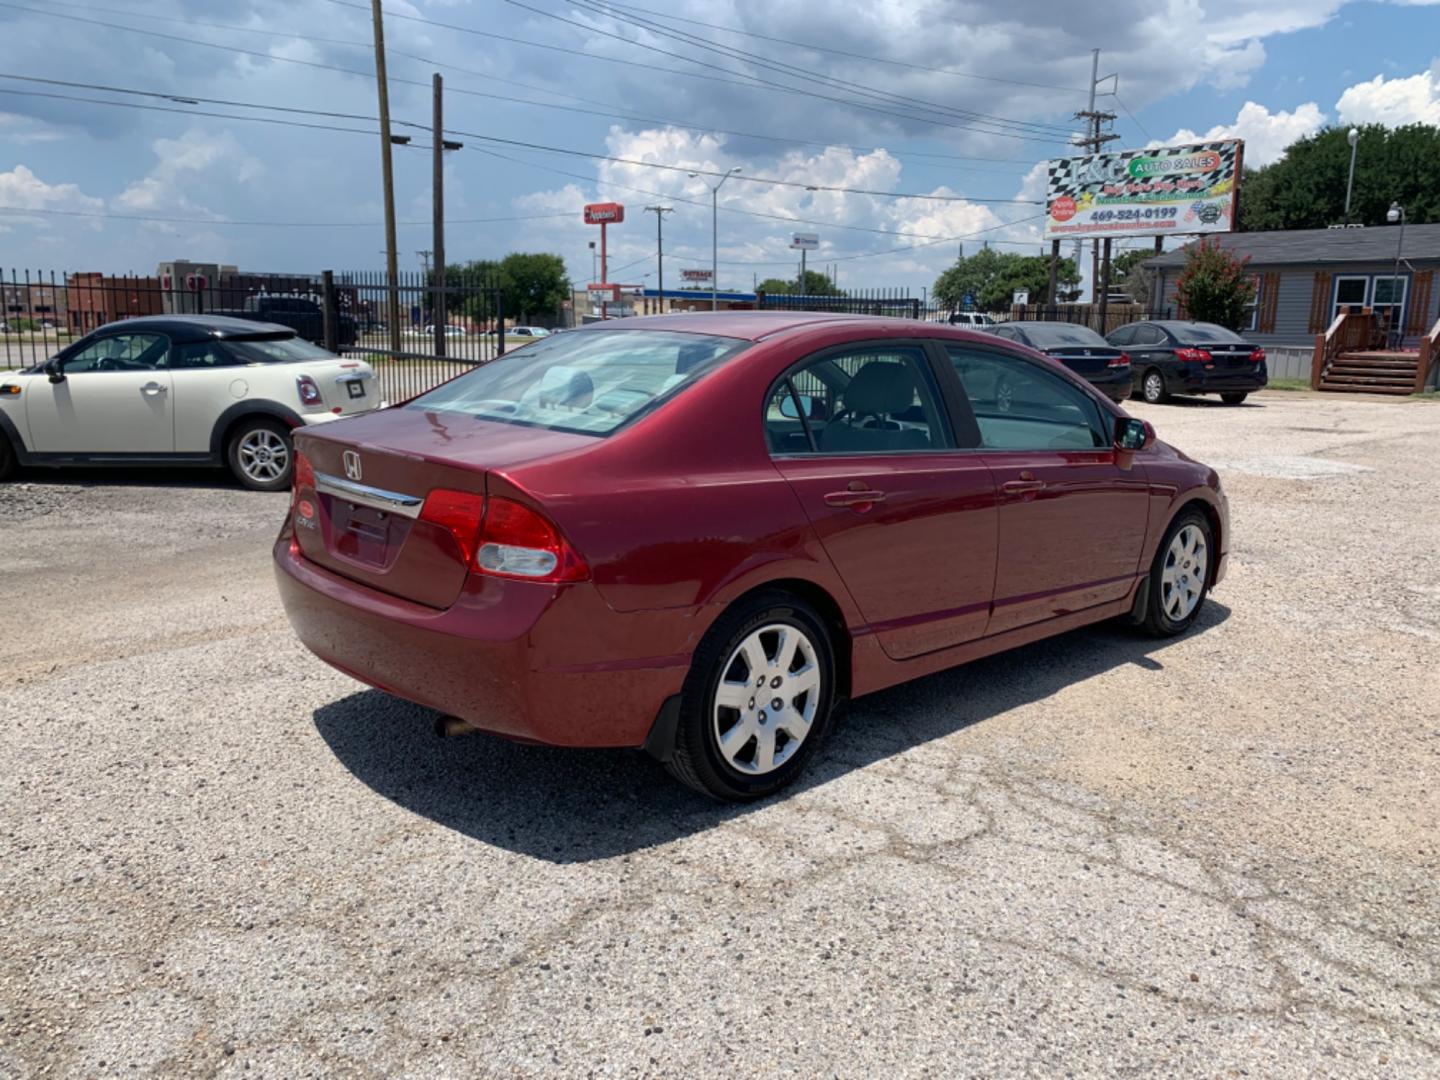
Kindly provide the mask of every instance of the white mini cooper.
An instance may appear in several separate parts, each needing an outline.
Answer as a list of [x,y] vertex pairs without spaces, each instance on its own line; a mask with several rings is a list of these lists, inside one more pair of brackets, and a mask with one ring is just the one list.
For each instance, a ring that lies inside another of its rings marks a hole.
[[120,465],[227,465],[244,486],[259,490],[281,490],[289,487],[293,461],[291,433],[295,428],[368,411],[383,404],[373,369],[361,360],[341,358],[303,340],[287,327],[232,318],[176,315],[133,318],[107,324],[74,343],[42,365],[17,372],[0,372],[0,480],[21,466]]

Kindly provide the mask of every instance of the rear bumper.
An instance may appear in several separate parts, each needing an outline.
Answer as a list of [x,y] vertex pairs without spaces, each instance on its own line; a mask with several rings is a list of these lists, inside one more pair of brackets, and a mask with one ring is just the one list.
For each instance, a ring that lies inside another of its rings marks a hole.
[[1118,402],[1126,399],[1130,396],[1132,387],[1132,375],[1129,367],[1111,369],[1107,368],[1104,372],[1083,376],[1088,382],[1110,398]]
[[1176,376],[1170,389],[1177,393],[1192,393],[1253,392],[1264,388],[1268,382],[1267,365],[1263,361],[1242,371],[1207,370],[1198,365],[1188,365]]
[[641,747],[663,702],[682,688],[701,620],[693,610],[614,613],[590,584],[555,586],[471,575],[453,607],[438,611],[370,589],[329,572],[290,550],[288,528],[273,548],[277,581],[285,610],[300,640],[318,657],[354,678],[400,697],[459,717],[479,728],[516,739],[572,747]]

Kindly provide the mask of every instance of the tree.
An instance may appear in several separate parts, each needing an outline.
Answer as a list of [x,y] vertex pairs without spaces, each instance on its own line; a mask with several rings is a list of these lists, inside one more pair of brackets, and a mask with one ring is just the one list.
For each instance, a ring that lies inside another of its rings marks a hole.
[[1151,274],[1143,269],[1144,262],[1155,257],[1155,253],[1149,248],[1128,250],[1111,259],[1111,289],[1122,289],[1138,306],[1149,307],[1151,285]]
[[[974,255],[957,261],[936,279],[931,292],[940,305],[952,308],[963,307],[966,295],[973,298],[975,306],[987,311],[1004,311],[1010,308],[1015,290],[1023,289],[1029,292],[1033,302],[1040,303],[1048,291],[1049,256],[1026,256],[1015,253],[1002,254],[991,249],[983,249]],[[1079,274],[1073,259],[1061,259],[1056,281],[1061,288],[1078,284]]]
[[[1258,170],[1245,170],[1240,191],[1240,228],[1244,231],[1316,228],[1342,223],[1350,158],[1346,128],[1329,128],[1291,143],[1279,160]],[[1440,186],[1434,182],[1436,162],[1440,160],[1440,126],[1416,124],[1390,129],[1374,123],[1359,128],[1350,222],[1374,226],[1384,225],[1390,204],[1398,201],[1405,209],[1408,223],[1440,222]]]
[[1221,247],[1218,241],[1202,240],[1186,249],[1186,263],[1177,281],[1177,296],[1188,317],[1197,321],[1210,322],[1238,331],[1248,319],[1248,307],[1255,300],[1256,285],[1247,268],[1248,257],[1241,259]]
[[[827,275],[807,269],[805,273],[805,287],[801,294],[812,296],[845,296],[844,291],[836,287]],[[796,294],[797,279],[768,278],[757,286],[757,291],[769,294]]]
[[510,253],[502,260],[499,268],[507,316],[516,315],[523,321],[534,315],[549,315],[558,311],[563,301],[569,298],[572,290],[563,258],[553,254]]

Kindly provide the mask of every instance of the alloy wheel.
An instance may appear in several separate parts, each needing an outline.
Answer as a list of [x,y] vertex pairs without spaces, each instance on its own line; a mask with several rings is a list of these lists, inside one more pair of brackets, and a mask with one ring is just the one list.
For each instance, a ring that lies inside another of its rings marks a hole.
[[1162,609],[1167,617],[1174,622],[1181,622],[1194,611],[1203,593],[1208,571],[1208,550],[1204,533],[1196,524],[1186,524],[1174,537],[1169,547],[1161,574],[1162,596]]
[[780,767],[798,751],[814,724],[821,697],[821,672],[814,643],[796,626],[774,622],[750,633],[733,651],[724,666],[715,692],[712,716],[713,731],[721,757],[735,771],[752,776],[765,775]]
[[1164,389],[1163,379],[1158,372],[1152,372],[1146,375],[1144,382],[1144,396],[1147,402],[1156,403],[1163,397]]
[[268,483],[280,479],[289,467],[290,451],[283,438],[277,433],[266,428],[257,428],[244,435],[238,444],[237,451],[239,466],[248,478],[259,483]]

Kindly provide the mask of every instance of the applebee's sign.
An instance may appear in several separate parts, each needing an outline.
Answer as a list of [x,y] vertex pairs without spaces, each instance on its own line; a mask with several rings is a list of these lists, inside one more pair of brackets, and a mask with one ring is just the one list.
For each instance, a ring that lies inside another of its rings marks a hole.
[[583,211],[585,224],[599,225],[616,224],[624,221],[624,206],[618,203],[609,202],[584,205]]

